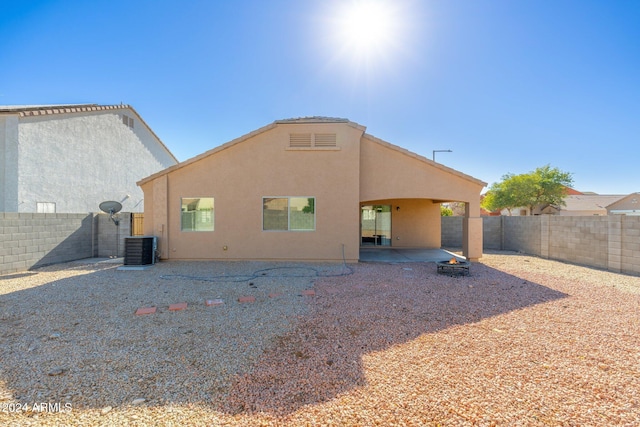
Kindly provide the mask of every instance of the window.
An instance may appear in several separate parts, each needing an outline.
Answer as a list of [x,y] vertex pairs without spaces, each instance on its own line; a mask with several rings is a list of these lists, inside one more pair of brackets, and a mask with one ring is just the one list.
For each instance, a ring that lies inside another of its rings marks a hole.
[[56,211],[56,203],[52,202],[37,202],[36,205],[36,212],[39,213],[55,213]]
[[214,198],[182,198],[181,207],[181,231],[214,231]]
[[265,197],[263,200],[263,231],[315,231],[315,197]]

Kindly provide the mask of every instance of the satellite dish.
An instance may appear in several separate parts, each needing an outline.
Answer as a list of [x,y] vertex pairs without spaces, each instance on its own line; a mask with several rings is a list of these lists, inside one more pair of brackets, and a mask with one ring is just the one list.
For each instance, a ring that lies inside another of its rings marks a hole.
[[109,214],[111,219],[117,227],[119,224],[119,220],[113,217],[118,212],[122,209],[122,203],[115,201],[105,201],[99,204],[99,208],[104,212]]

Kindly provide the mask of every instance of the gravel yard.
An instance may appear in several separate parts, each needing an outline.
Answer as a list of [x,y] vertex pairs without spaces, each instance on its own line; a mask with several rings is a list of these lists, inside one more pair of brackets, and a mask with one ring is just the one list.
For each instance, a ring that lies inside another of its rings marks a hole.
[[[269,425],[556,426],[640,425],[640,277],[617,274],[513,253],[494,252],[471,266],[471,276],[457,278],[437,274],[435,263],[360,263],[348,269],[338,264],[297,264],[246,262],[162,262],[145,271],[118,271],[113,263],[76,262],[0,277],[0,425],[243,425]],[[156,307],[154,314],[135,315],[137,308]],[[187,303],[185,310],[169,310],[176,303]],[[255,297],[255,302],[238,302],[240,297]]]

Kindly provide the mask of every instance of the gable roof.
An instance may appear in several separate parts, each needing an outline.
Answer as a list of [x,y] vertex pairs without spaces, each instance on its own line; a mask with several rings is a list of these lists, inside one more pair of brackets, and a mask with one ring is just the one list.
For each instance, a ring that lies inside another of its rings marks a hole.
[[480,185],[483,187],[487,185],[487,183],[471,176],[443,165],[411,151],[378,138],[372,135],[364,133],[363,137],[371,141],[379,144],[407,156],[411,157],[429,165],[464,179]]
[[192,158],[178,164],[165,169],[140,180],[137,184],[140,186],[160,176],[167,174],[201,160],[221,151],[231,147],[257,135],[261,134],[274,128],[281,124],[307,124],[320,123],[324,124],[335,123],[346,124],[357,129],[362,130],[364,138],[411,157],[437,168],[465,179],[471,181],[484,187],[487,183],[458,171],[435,162],[417,154],[396,145],[387,142],[372,135],[365,133],[366,127],[345,118],[336,118],[320,116],[308,116],[306,117],[294,118],[277,120],[269,124],[214,148]]
[[276,120],[275,123],[282,124],[296,124],[319,123],[352,123],[348,119],[344,118],[337,118],[321,116],[305,116],[307,117],[292,118],[288,119]]
[[296,124],[319,123],[341,123],[346,124],[364,131],[365,128],[347,119],[334,118],[316,116],[312,117],[306,117],[289,119],[277,120],[267,125],[225,143],[178,164],[165,169],[141,180],[137,183],[139,186],[158,177],[182,168],[243,142],[253,137],[268,131],[276,127],[280,124]]
[[20,117],[31,116],[48,115],[84,112],[88,112],[128,108],[132,108],[127,105],[107,105],[103,106],[95,104],[73,104],[69,105],[63,104],[57,105],[26,105],[4,106],[0,106],[0,113],[17,113]]
[[640,192],[635,192],[628,195],[620,197],[619,199],[614,201],[605,207],[608,209],[612,209],[616,207],[613,205],[621,204],[627,201],[627,199],[631,199],[629,201],[633,204],[639,203],[637,201],[640,197]]
[[568,195],[563,199],[566,204],[565,206],[561,207],[561,210],[568,211],[585,211],[606,210],[606,207],[616,202],[625,197],[624,195],[586,195]]
[[568,195],[582,195],[586,193],[581,192],[570,187],[565,187],[567,196]]
[[167,152],[177,164],[179,161],[133,107],[127,104],[113,105],[83,104],[71,104],[69,105],[61,104],[59,105],[27,105],[5,106],[0,106],[0,115],[5,114],[16,114],[20,117],[45,116],[49,115],[66,114],[94,112],[127,109],[134,113],[137,119],[141,122],[160,144],[163,149]]

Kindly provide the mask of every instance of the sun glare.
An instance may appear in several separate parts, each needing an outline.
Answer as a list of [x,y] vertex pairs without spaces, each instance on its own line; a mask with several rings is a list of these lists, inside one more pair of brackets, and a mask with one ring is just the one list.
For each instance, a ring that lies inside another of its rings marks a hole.
[[337,11],[337,29],[336,34],[339,43],[353,54],[360,56],[369,56],[377,54],[383,54],[388,50],[392,48],[398,35],[398,19],[390,1],[380,0],[352,0],[342,4]]

